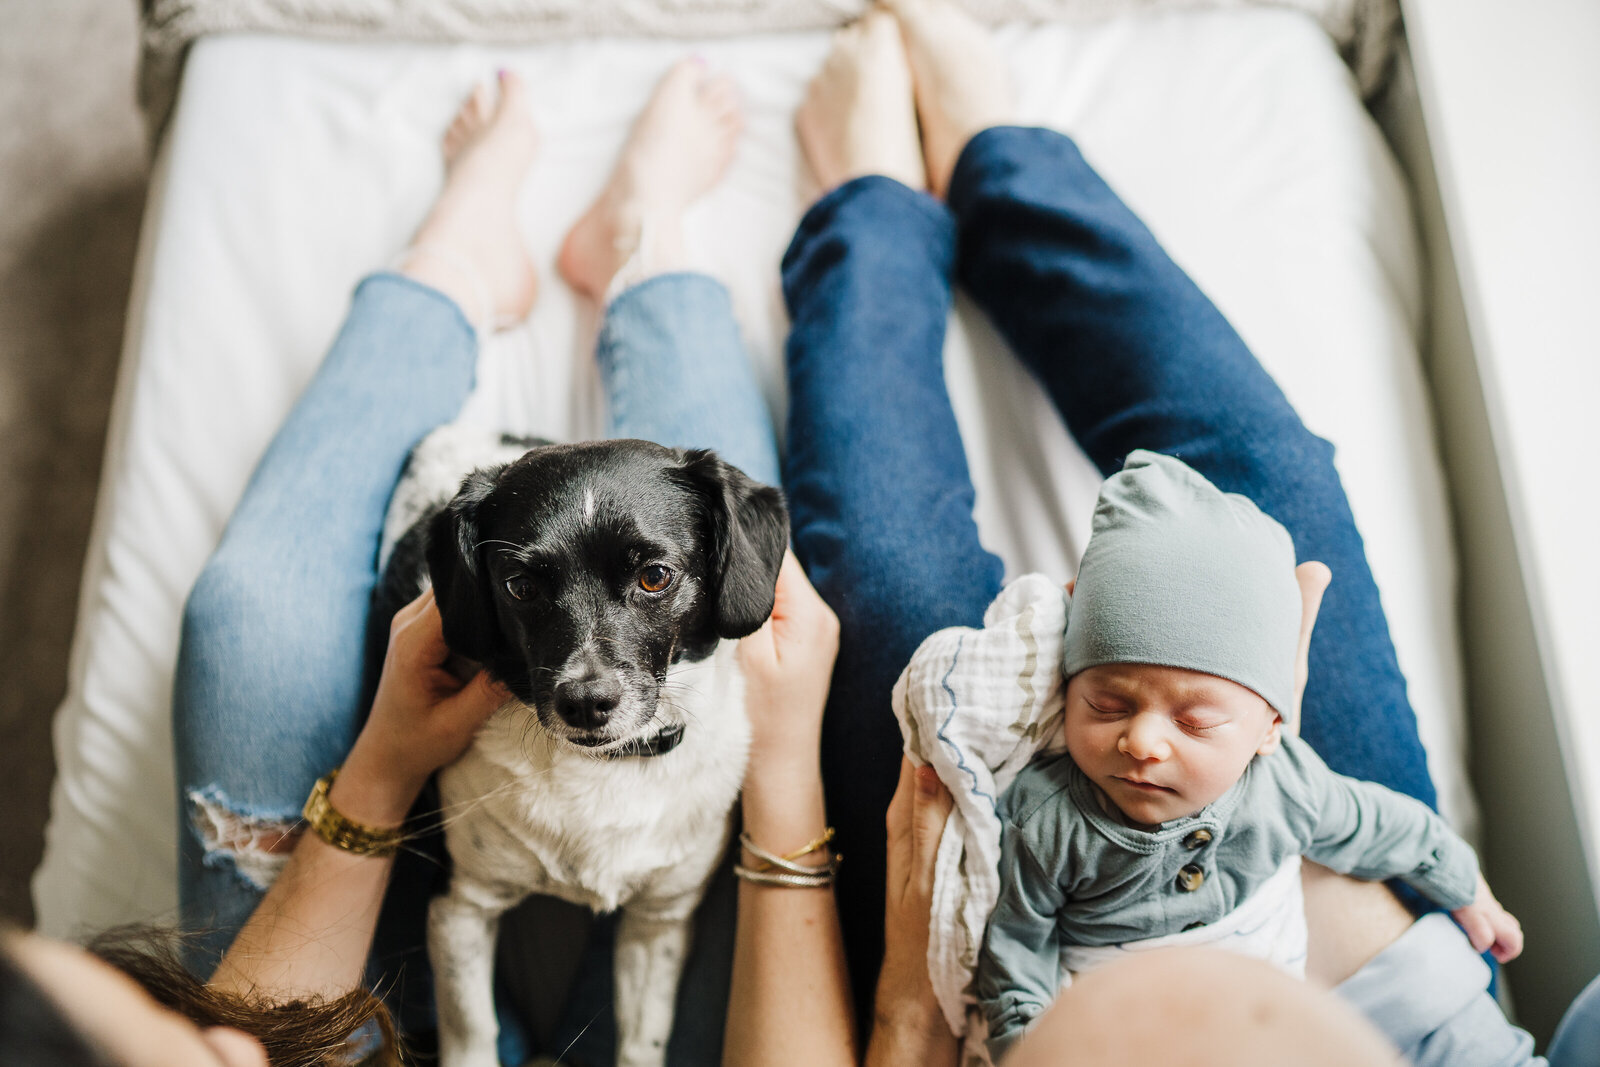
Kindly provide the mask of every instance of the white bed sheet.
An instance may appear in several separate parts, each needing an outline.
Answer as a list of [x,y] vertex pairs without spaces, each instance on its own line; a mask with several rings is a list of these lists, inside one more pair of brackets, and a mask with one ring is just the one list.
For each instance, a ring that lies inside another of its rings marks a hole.
[[[175,912],[175,811],[168,710],[182,603],[258,457],[334,335],[355,281],[401,249],[439,186],[438,135],[471,83],[506,65],[529,79],[544,142],[522,199],[525,235],[544,271],[543,293],[529,324],[484,346],[478,387],[462,417],[559,437],[595,434],[600,402],[590,351],[595,322],[552,270],[559,239],[603,179],[632,118],[666,66],[692,50],[734,73],[747,95],[749,130],[727,181],[697,208],[688,226],[696,263],[729,283],[747,343],[775,412],[782,414],[781,344],[785,323],[776,265],[809,192],[790,116],[828,43],[815,33],[706,41],[596,40],[531,47],[352,45],[246,35],[208,38],[195,46],[153,181],[70,677],[54,729],[58,767],[45,857],[32,886],[40,928],[67,937],[122,921],[169,917]],[[1094,27],[1004,27],[999,36],[1019,78],[1023,119],[1064,128],[1226,313],[1315,430],[1332,440],[1383,596],[1446,813],[1471,832],[1451,547],[1443,485],[1418,358],[1420,268],[1404,182],[1329,41],[1309,18],[1285,10],[1249,9],[1121,19]],[[1032,569],[1070,576],[1084,538],[1099,478],[984,321],[963,304],[949,333],[947,371],[977,484],[980,530],[1014,575]]]

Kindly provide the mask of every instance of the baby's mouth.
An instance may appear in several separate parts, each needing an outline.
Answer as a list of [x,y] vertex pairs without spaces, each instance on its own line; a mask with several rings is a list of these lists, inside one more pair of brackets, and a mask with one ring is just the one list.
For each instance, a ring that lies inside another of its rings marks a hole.
[[1142,792],[1175,794],[1177,790],[1149,782],[1122,776],[1114,776],[1118,780]]

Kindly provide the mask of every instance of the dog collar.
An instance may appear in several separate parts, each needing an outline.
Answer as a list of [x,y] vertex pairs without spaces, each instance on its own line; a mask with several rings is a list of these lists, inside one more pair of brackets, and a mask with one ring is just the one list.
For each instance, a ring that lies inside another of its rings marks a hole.
[[634,757],[647,758],[663,755],[673,750],[683,739],[685,728],[683,722],[666,726],[656,734],[644,739],[632,739],[622,746],[602,753],[604,759],[617,759]]

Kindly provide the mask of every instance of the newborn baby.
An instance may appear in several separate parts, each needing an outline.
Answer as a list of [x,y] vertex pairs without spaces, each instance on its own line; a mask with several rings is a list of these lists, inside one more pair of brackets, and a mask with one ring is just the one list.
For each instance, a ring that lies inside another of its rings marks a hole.
[[1000,893],[979,956],[976,988],[996,1061],[1054,997],[1066,972],[1081,972],[1125,951],[1162,944],[1211,943],[1264,958],[1303,976],[1306,938],[1299,874],[1301,856],[1364,879],[1400,878],[1452,914],[1504,959],[1520,951],[1520,930],[1483,883],[1473,850],[1424,804],[1378,785],[1335,774],[1294,732],[1295,665],[1302,612],[1289,533],[1242,496],[1224,493],[1176,458],[1138,451],[1104,487],[1072,598],[1064,645],[1064,752],[1027,765],[1001,797]]

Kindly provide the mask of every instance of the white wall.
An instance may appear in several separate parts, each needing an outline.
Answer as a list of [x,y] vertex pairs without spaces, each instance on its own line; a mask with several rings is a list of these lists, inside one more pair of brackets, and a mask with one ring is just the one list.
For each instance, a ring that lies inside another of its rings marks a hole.
[[1474,779],[1483,806],[1485,872],[1528,931],[1528,950],[1507,972],[1524,1025],[1546,1040],[1568,1001],[1600,967],[1600,695],[1593,690],[1600,654],[1600,557],[1593,551],[1600,480],[1591,434],[1600,428],[1600,347],[1591,309],[1600,296],[1600,64],[1600,4],[1593,0],[1401,0],[1415,76],[1405,63],[1380,115],[1416,183],[1417,208],[1431,264],[1429,368],[1457,523]]
[[1466,293],[1467,315],[1485,384],[1523,568],[1533,579],[1539,645],[1552,681],[1558,727],[1579,798],[1592,876],[1600,884],[1600,567],[1600,265],[1600,4],[1593,0],[1411,0],[1404,7],[1452,242]]

